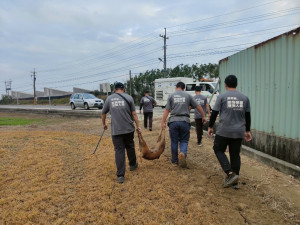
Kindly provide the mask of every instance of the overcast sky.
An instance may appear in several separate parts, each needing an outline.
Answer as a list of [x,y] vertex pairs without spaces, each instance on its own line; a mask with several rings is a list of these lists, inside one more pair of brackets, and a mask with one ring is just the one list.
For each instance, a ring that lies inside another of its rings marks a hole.
[[31,73],[35,69],[37,73],[37,91],[43,91],[44,86],[63,90],[72,91],[72,87],[80,87],[92,90],[99,89],[99,83],[119,81],[123,82],[129,78],[129,70],[135,75],[140,72],[157,68],[162,69],[164,64],[157,59],[163,57],[163,39],[158,34],[164,34],[164,28],[167,28],[167,67],[172,68],[180,64],[189,64],[216,63],[220,60],[239,51],[300,26],[300,0],[254,0],[250,1],[232,0],[222,1],[180,0],[130,0],[126,1],[116,0],[107,1],[101,0],[87,0],[83,1],[75,0],[0,0],[0,95],[5,93],[4,81],[12,80],[12,90],[33,93]]

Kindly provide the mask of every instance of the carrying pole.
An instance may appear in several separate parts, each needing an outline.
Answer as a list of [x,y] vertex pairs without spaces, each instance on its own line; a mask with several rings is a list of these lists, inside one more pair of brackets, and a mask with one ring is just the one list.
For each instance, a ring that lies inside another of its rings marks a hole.
[[92,154],[96,154],[95,153],[102,138],[105,131],[105,130],[104,128],[100,138],[94,151]]

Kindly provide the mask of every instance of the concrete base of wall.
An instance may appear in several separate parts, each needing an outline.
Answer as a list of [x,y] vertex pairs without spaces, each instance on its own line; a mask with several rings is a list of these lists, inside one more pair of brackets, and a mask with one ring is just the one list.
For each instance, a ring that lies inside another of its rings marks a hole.
[[244,145],[242,145],[242,154],[246,155],[254,159],[270,166],[286,174],[291,175],[298,179],[300,179],[300,167],[298,166],[279,159],[271,156],[269,155],[256,150],[248,147]]
[[252,136],[253,136],[253,140],[252,141],[243,143],[245,145],[252,148],[285,161],[296,165],[300,166],[300,142],[299,140],[287,138],[255,130],[251,130]]

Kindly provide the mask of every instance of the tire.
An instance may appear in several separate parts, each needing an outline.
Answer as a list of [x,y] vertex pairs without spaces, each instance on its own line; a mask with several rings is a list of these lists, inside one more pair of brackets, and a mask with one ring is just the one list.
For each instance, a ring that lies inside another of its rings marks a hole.
[[77,109],[76,108],[74,104],[75,103],[71,103],[71,109],[73,110]]
[[87,103],[84,103],[84,108],[85,110],[89,110],[89,107]]
[[98,109],[100,110],[104,107],[102,106],[98,107]]

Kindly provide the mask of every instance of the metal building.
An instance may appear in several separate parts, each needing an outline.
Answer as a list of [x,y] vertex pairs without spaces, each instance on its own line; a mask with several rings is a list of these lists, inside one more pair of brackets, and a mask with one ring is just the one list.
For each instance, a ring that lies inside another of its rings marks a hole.
[[224,81],[225,77],[230,74],[235,74],[238,78],[238,89],[249,97],[251,103],[252,129],[253,140],[249,143],[245,144],[253,148],[291,163],[300,166],[300,66],[300,27],[256,45],[219,61],[219,65],[221,82],[221,92],[225,92]]

